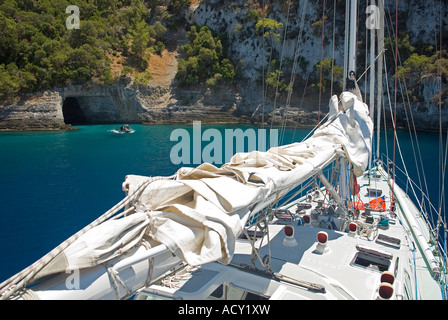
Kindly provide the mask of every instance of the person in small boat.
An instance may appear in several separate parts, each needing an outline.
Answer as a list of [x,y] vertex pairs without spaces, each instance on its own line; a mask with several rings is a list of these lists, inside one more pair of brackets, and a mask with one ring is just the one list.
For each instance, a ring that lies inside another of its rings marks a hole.
[[120,127],[120,131],[129,131],[130,129],[129,125],[128,124],[124,124],[126,125],[123,125]]

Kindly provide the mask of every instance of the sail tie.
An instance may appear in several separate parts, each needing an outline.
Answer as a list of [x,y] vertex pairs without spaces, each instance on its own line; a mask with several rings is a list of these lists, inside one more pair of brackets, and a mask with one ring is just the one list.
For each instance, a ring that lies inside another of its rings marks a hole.
[[123,299],[120,295],[119,284],[124,288],[125,288],[126,292],[125,297],[129,297],[132,293],[121,279],[118,274],[118,271],[114,270],[113,267],[107,267],[107,272],[112,283],[117,300]]

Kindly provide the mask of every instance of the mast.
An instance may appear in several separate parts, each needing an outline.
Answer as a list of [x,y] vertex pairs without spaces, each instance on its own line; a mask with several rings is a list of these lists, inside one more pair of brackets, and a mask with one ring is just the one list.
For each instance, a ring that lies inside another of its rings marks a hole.
[[362,97],[357,84],[356,79],[356,63],[357,41],[357,13],[358,9],[357,0],[346,0],[346,41],[345,54],[344,73],[346,77],[346,80],[344,84],[344,91],[349,91],[353,93],[357,96],[360,101],[362,101]]
[[[344,71],[344,77],[348,77],[348,65],[347,56],[349,44],[348,32],[349,28],[349,12],[350,14],[348,0],[346,0],[345,13],[345,24],[344,51],[344,67],[343,65]],[[343,84],[343,91],[346,91],[347,83],[344,79]]]
[[356,55],[357,33],[357,0],[348,0],[350,3],[350,26],[349,31],[350,29],[349,38],[349,42],[348,71],[349,73],[353,71],[356,75]]
[[[346,23],[345,54],[344,73],[347,78],[344,84],[344,91],[349,91],[357,95],[359,100],[363,101],[356,82],[356,59],[357,37],[357,12],[358,8],[357,4],[357,0],[346,0]],[[340,195],[344,202],[349,200],[348,164],[345,157],[341,157],[340,164],[339,191]]]
[[383,83],[382,79],[383,75],[383,63],[384,57],[383,53],[384,49],[384,5],[383,0],[378,0],[379,15],[379,19],[378,24],[379,22],[378,39],[378,51],[379,53],[377,75],[378,86],[377,95],[377,138],[376,159],[379,160],[380,158],[380,132],[381,116],[381,112],[383,96]]
[[[366,13],[371,15],[367,18],[366,25],[370,32],[370,76],[369,83],[370,81],[369,96],[369,113],[372,121],[374,121],[375,89],[375,40],[377,24],[377,8],[375,4],[377,2],[374,0],[370,0],[370,6],[367,7]],[[372,146],[372,151],[370,155],[369,164],[369,170],[371,170],[373,166],[372,164],[373,150],[373,144]],[[370,180],[371,174],[369,174],[369,184]]]
[[344,84],[344,91],[351,89],[349,81],[351,72],[356,72],[356,54],[357,32],[356,25],[357,17],[357,0],[346,0],[346,6],[345,37],[345,50],[344,69],[344,73],[347,80]]
[[[370,96],[369,102],[370,112],[370,116],[373,121],[374,117],[375,91],[375,46],[376,24],[376,10],[374,13],[374,19],[375,19],[374,23],[375,24],[370,26],[370,92],[369,96]],[[371,0],[371,8],[375,8],[377,6],[375,5],[376,1],[375,0]]]

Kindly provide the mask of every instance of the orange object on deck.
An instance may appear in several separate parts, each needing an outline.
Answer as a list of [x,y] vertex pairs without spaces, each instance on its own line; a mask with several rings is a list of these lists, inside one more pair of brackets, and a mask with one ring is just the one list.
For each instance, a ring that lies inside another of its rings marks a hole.
[[370,207],[375,211],[382,211],[386,210],[386,206],[385,199],[382,197],[381,197],[370,201]]
[[365,208],[365,206],[363,202],[361,201],[352,201],[352,203],[353,209],[360,210],[364,210]]

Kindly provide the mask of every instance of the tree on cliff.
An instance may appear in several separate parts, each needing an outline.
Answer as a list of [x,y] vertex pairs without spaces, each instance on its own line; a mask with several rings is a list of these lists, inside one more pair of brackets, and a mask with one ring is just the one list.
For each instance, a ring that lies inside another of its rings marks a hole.
[[134,55],[140,59],[139,65],[141,69],[146,69],[146,61],[144,61],[144,54],[147,48],[149,42],[150,36],[150,31],[148,25],[145,21],[141,20],[141,21],[137,22],[135,26],[134,30],[132,30],[132,43],[131,48]]
[[[9,65],[7,69],[5,68],[4,64],[0,64],[0,99],[8,99],[13,97],[18,91],[20,87],[20,78],[16,75],[14,75],[9,69]],[[15,69],[17,68],[15,65]]]
[[209,86],[214,86],[218,84],[222,81],[226,83],[233,83],[235,75],[235,68],[230,60],[225,58],[223,45],[218,36],[214,36],[209,28],[205,26],[200,28],[197,26],[192,26],[190,30],[187,34],[190,43],[181,47],[185,55],[185,59],[179,59],[178,70],[176,77],[180,85],[194,85],[200,82],[206,82]]
[[[343,67],[337,65],[335,59],[326,58],[314,66],[316,83],[311,86],[316,87],[318,90],[321,85],[322,87],[322,92],[326,92],[328,87],[327,83],[333,81],[333,84],[338,84],[339,88],[337,89],[342,89],[343,81],[343,71],[344,73]],[[320,70],[322,70],[322,78],[320,78]]]
[[283,23],[267,18],[264,18],[257,21],[256,26],[256,30],[258,34],[262,34],[263,36],[267,38],[271,38],[271,42],[280,40],[280,34],[283,28]]
[[[416,53],[411,54],[409,58],[403,63],[403,66],[398,66],[397,73],[398,77],[406,81],[409,95],[416,101],[423,101],[423,97],[421,95],[421,83],[423,78],[430,77],[441,77],[441,80],[446,83],[448,78],[448,56],[448,52],[445,50],[436,52],[436,54],[430,57]],[[439,98],[448,94],[448,86],[446,89],[440,92],[435,96],[430,98],[438,103]]]

